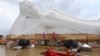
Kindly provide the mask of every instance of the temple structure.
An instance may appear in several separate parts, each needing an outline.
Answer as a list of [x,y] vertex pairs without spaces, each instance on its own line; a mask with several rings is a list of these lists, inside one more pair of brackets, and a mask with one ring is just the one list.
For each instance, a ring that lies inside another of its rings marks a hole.
[[7,39],[23,39],[21,38],[29,39],[40,39],[42,36],[43,32],[47,33],[46,34],[46,39],[52,39],[50,38],[53,32],[57,33],[55,34],[57,38],[64,39],[75,39],[83,41],[86,41],[88,39],[90,41],[100,40],[100,22],[98,21],[91,21],[81,20],[65,15],[64,13],[57,9],[52,9],[45,13],[41,13],[39,12],[39,8],[34,4],[29,1],[22,1],[20,4],[20,13],[18,17],[14,23],[8,35],[7,34]]

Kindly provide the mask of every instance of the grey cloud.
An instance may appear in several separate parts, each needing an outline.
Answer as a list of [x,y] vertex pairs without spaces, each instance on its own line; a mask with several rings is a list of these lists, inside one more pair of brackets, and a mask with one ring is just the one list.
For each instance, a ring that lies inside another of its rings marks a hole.
[[3,1],[8,2],[14,5],[19,5],[19,1],[21,0],[5,0]]

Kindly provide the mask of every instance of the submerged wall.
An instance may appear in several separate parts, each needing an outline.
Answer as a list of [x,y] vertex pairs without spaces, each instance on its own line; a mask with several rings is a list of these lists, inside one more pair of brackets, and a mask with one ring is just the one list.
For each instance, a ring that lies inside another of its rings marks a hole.
[[[88,38],[88,41],[95,41],[100,40],[100,35],[92,34],[56,34],[55,37],[56,38],[63,40],[74,39],[80,41],[87,41]],[[32,35],[7,35],[7,37],[5,38],[10,39],[34,39],[38,40],[39,39],[43,39],[42,36],[44,35],[40,34],[34,34],[36,35],[32,34],[34,35],[30,34]],[[45,39],[49,40],[53,39],[52,36],[52,34],[46,34],[46,35]]]

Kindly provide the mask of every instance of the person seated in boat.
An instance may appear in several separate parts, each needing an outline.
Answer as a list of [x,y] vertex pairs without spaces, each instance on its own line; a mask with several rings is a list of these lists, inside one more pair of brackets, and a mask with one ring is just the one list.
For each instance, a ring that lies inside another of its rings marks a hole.
[[74,40],[65,40],[64,39],[63,44],[67,49],[68,50],[69,50],[74,53],[76,53],[74,54],[80,53],[78,41]]
[[22,48],[24,48],[30,45],[30,40],[26,39],[20,39],[18,42],[18,46],[22,46]]
[[63,44],[67,49],[77,48],[78,46],[78,42],[75,40],[65,40],[64,39]]
[[30,48],[34,48],[36,46],[34,44],[36,43],[32,40],[24,39],[20,39],[19,41],[18,39],[17,45],[11,48],[18,50],[17,49]]

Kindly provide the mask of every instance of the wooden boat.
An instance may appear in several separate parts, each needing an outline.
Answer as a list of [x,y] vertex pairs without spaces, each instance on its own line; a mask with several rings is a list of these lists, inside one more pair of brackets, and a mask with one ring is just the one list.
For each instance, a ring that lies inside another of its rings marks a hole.
[[41,53],[42,55],[47,56],[76,56],[76,54],[75,53],[68,50],[67,51],[66,53],[62,53],[54,51],[50,46],[47,50],[47,51]]

